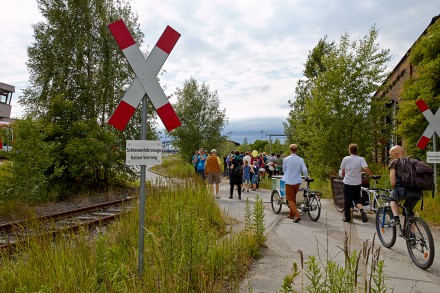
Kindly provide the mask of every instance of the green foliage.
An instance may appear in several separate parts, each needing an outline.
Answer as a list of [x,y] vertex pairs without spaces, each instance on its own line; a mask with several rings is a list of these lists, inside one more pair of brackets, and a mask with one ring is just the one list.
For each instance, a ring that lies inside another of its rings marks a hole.
[[220,147],[227,138],[220,134],[227,124],[226,109],[220,110],[220,101],[217,92],[210,92],[209,86],[205,84],[199,85],[195,79],[191,78],[190,80],[185,82],[182,89],[176,89],[177,102],[175,108],[176,112],[183,124],[178,128],[174,130],[169,134],[175,138],[173,143],[180,151],[182,157],[189,160],[194,154],[195,150],[201,147],[209,151],[214,148]]
[[[415,154],[424,158],[424,152],[416,147],[417,143],[428,123],[414,102],[422,98],[434,114],[440,106],[440,20],[429,27],[426,34],[422,36],[412,49],[410,55],[410,61],[415,67],[415,74],[405,82],[401,96],[403,101],[399,104],[399,110],[396,116],[398,122],[397,133],[405,139],[405,145],[408,154]],[[429,151],[433,149],[432,140],[425,151]],[[437,139],[437,151],[439,148],[440,143]]]
[[342,35],[338,44],[328,43],[324,37],[309,55],[305,71],[309,75],[307,80],[300,80],[295,90],[296,96],[294,101],[289,101],[292,108],[285,129],[289,141],[298,144],[308,165],[315,177],[326,178],[331,174],[336,174],[340,165],[342,158],[348,154],[347,150],[349,143],[357,143],[360,150],[359,154],[369,159],[374,148],[380,138],[382,129],[377,126],[386,113],[378,110],[385,101],[372,101],[371,96],[377,89],[378,84],[386,77],[385,64],[389,59],[389,50],[380,50],[376,41],[378,37],[378,30],[373,26],[367,35],[360,39],[352,42],[347,33]]
[[25,91],[20,103],[25,106],[26,111],[41,116],[45,115],[53,97],[63,94],[63,99],[71,102],[76,111],[71,114],[74,120],[83,120],[96,119],[100,125],[104,124],[124,93],[126,85],[132,82],[133,74],[107,27],[109,23],[122,18],[137,42],[141,43],[143,35],[137,23],[137,18],[132,15],[130,4],[126,1],[104,0],[85,1],[81,0],[38,0],[38,7],[45,20],[34,25],[34,41],[28,49],[28,60],[27,65],[30,72],[30,85]]
[[251,144],[251,148],[252,150],[256,150],[260,153],[265,151],[266,150],[268,145],[268,141],[266,140],[255,140],[254,143]]
[[56,157],[55,150],[57,146],[56,142],[52,141],[46,141],[48,135],[44,130],[44,124],[39,120],[34,120],[30,118],[25,119],[14,122],[14,132],[15,136],[14,143],[14,148],[12,152],[12,166],[11,191],[8,195],[24,201],[39,201],[47,198],[50,183],[49,176],[45,175],[50,172],[55,180],[59,170],[56,165]]
[[1,177],[0,184],[0,189],[2,192],[2,194],[0,194],[0,202],[7,200],[11,195],[12,193],[12,167],[10,161],[1,161],[0,164],[0,179]]
[[[34,200],[39,200],[68,195],[86,189],[106,189],[111,184],[116,184],[134,174],[124,164],[124,154],[125,140],[139,138],[140,124],[140,113],[136,113],[123,133],[109,128],[106,123],[125,91],[127,86],[134,78],[132,71],[106,26],[117,19],[123,19],[136,41],[141,44],[143,35],[140,30],[136,17],[132,15],[130,3],[125,1],[107,0],[84,1],[80,0],[38,0],[38,7],[46,21],[34,24],[34,40],[28,49],[28,60],[27,65],[30,72],[30,85],[19,102],[24,106],[28,119],[15,127],[14,161],[13,176],[14,191],[22,197]],[[148,139],[158,137],[153,115],[148,114]],[[150,113],[153,108],[149,105]]]
[[[384,261],[380,259],[380,246],[375,249],[374,240],[374,236],[371,246],[366,240],[363,244],[361,251],[350,251],[348,235],[346,235],[342,250],[345,261],[343,265],[334,260],[331,256],[327,255],[327,259],[323,261],[318,257],[311,255],[305,263],[305,270],[303,260],[302,251],[298,251],[301,256],[301,267],[306,278],[305,292],[327,292],[331,293],[348,292],[386,292],[387,290],[385,282]],[[296,263],[294,263],[292,275],[287,275],[284,279],[281,292],[295,292],[294,287],[295,279],[298,275],[302,275]],[[301,281],[301,292],[305,291],[302,278]]]
[[257,193],[253,214],[252,221],[252,231],[254,231],[256,238],[258,244],[259,242],[259,245],[263,245],[266,239],[264,235],[265,230],[264,217],[264,210],[265,210],[262,199]]

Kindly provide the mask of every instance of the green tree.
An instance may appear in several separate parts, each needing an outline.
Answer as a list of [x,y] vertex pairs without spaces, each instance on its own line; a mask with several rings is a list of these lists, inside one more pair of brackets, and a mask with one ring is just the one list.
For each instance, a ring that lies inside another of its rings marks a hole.
[[191,158],[195,150],[202,147],[209,151],[213,148],[219,148],[227,138],[220,133],[227,125],[226,109],[220,109],[220,101],[217,92],[211,92],[208,85],[205,84],[199,85],[195,79],[192,78],[185,82],[182,89],[178,88],[175,93],[177,100],[175,107],[176,112],[182,123],[180,127],[169,133],[174,137],[174,145],[179,149],[183,159],[188,160]]
[[13,188],[6,194],[1,195],[10,198],[15,197],[25,201],[40,201],[48,198],[48,191],[51,179],[56,179],[63,173],[63,167],[57,165],[56,151],[57,143],[53,141],[48,141],[44,123],[39,120],[28,118],[14,122],[13,127],[15,136],[14,141],[14,149],[12,153],[12,184]]
[[[27,64],[30,74],[30,86],[25,90],[20,102],[24,107],[26,113],[40,128],[43,145],[50,145],[50,152],[41,153],[48,157],[40,158],[51,166],[43,164],[44,170],[46,194],[66,195],[84,188],[108,186],[109,182],[128,170],[123,163],[123,150],[126,139],[139,138],[140,120],[139,111],[134,115],[123,134],[109,127],[106,123],[124,93],[126,87],[134,78],[132,71],[106,25],[119,19],[123,19],[136,41],[140,44],[143,36],[137,23],[137,17],[132,14],[129,2],[114,0],[37,0],[38,7],[46,21],[34,24],[34,40],[28,49],[28,59]],[[19,124],[16,137],[20,142],[15,149],[14,165],[27,169],[32,162],[20,155],[24,150],[33,146],[32,134],[24,132],[32,128]],[[150,119],[148,124],[150,137],[157,135],[153,116],[149,115]],[[17,168],[13,176],[20,176],[24,171]]]
[[278,154],[278,153],[282,154],[288,152],[288,147],[286,145],[282,144],[280,140],[279,139],[275,139],[275,140],[270,146],[271,150],[269,151],[272,153]]
[[249,150],[250,148],[251,150],[251,145],[249,143],[247,138],[244,138],[243,142],[242,143],[237,149],[241,152],[245,152]]
[[[399,105],[399,109],[397,113],[397,119],[398,123],[397,134],[401,135],[405,140],[408,153],[421,155],[424,153],[416,147],[417,143],[428,123],[414,102],[422,98],[434,113],[440,106],[440,22],[438,21],[429,27],[426,34],[420,38],[411,51],[410,58],[411,64],[415,66],[415,75],[405,82],[401,96],[403,101]],[[432,149],[432,141],[431,141],[426,150]],[[437,144],[437,150],[440,148]]]
[[291,108],[292,108],[287,119],[287,123],[284,123],[285,132],[288,141],[293,142],[302,146],[302,148],[306,147],[308,141],[307,139],[308,135],[306,129],[304,129],[306,121],[306,116],[307,114],[305,110],[306,100],[311,98],[311,90],[313,85],[313,81],[321,74],[326,71],[324,60],[335,48],[334,42],[331,43],[327,41],[326,35],[324,38],[319,40],[317,45],[309,52],[308,58],[305,64],[304,75],[307,80],[299,80],[295,89],[295,99],[288,101]]
[[378,86],[386,76],[385,64],[389,59],[389,50],[380,50],[377,42],[378,32],[376,28],[372,27],[367,35],[356,41],[351,41],[347,33],[342,35],[338,44],[327,43],[325,39],[321,40],[309,56],[305,71],[309,80],[298,82],[296,90],[297,97],[295,101],[291,102],[293,109],[285,126],[287,138],[292,141],[298,143],[311,170],[315,176],[325,178],[337,172],[341,160],[347,153],[347,146],[353,142],[358,143],[362,155],[371,158],[371,154],[376,143],[377,135],[374,125],[381,120],[379,116],[381,112],[373,111],[375,103],[381,103],[371,99]]
[[252,142],[252,150],[256,150],[260,153],[266,151],[268,148],[268,141],[264,140],[255,140],[253,144]]

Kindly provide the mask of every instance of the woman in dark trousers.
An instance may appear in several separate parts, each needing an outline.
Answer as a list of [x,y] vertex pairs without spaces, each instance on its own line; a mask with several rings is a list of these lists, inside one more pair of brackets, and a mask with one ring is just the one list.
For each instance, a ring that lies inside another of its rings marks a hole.
[[231,163],[230,170],[230,177],[229,175],[230,181],[230,197],[228,198],[232,199],[233,197],[234,185],[237,185],[238,189],[238,194],[240,201],[241,199],[241,187],[243,179],[243,172],[240,172],[240,174],[236,174],[235,170],[239,167],[243,167],[243,161],[240,157],[240,152],[236,151]]

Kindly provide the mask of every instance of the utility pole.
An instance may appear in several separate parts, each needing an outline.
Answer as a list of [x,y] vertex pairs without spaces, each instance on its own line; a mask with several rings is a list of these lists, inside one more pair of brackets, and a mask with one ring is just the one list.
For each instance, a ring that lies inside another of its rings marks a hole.
[[269,153],[272,153],[272,136],[277,136],[284,137],[287,135],[283,134],[266,134],[266,136],[269,136]]

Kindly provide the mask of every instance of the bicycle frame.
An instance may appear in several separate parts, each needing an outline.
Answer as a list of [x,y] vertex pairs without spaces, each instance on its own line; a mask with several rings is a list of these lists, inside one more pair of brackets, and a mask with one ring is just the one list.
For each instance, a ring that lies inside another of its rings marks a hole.
[[[361,187],[361,198],[362,196],[363,191],[364,192],[368,194],[368,200],[367,204],[363,204],[363,208],[367,210],[369,210],[375,212],[383,205],[383,199],[388,197],[391,191],[391,190],[387,189],[375,188],[376,187],[372,188]],[[354,205],[355,206],[355,210],[357,210],[356,206]]]

